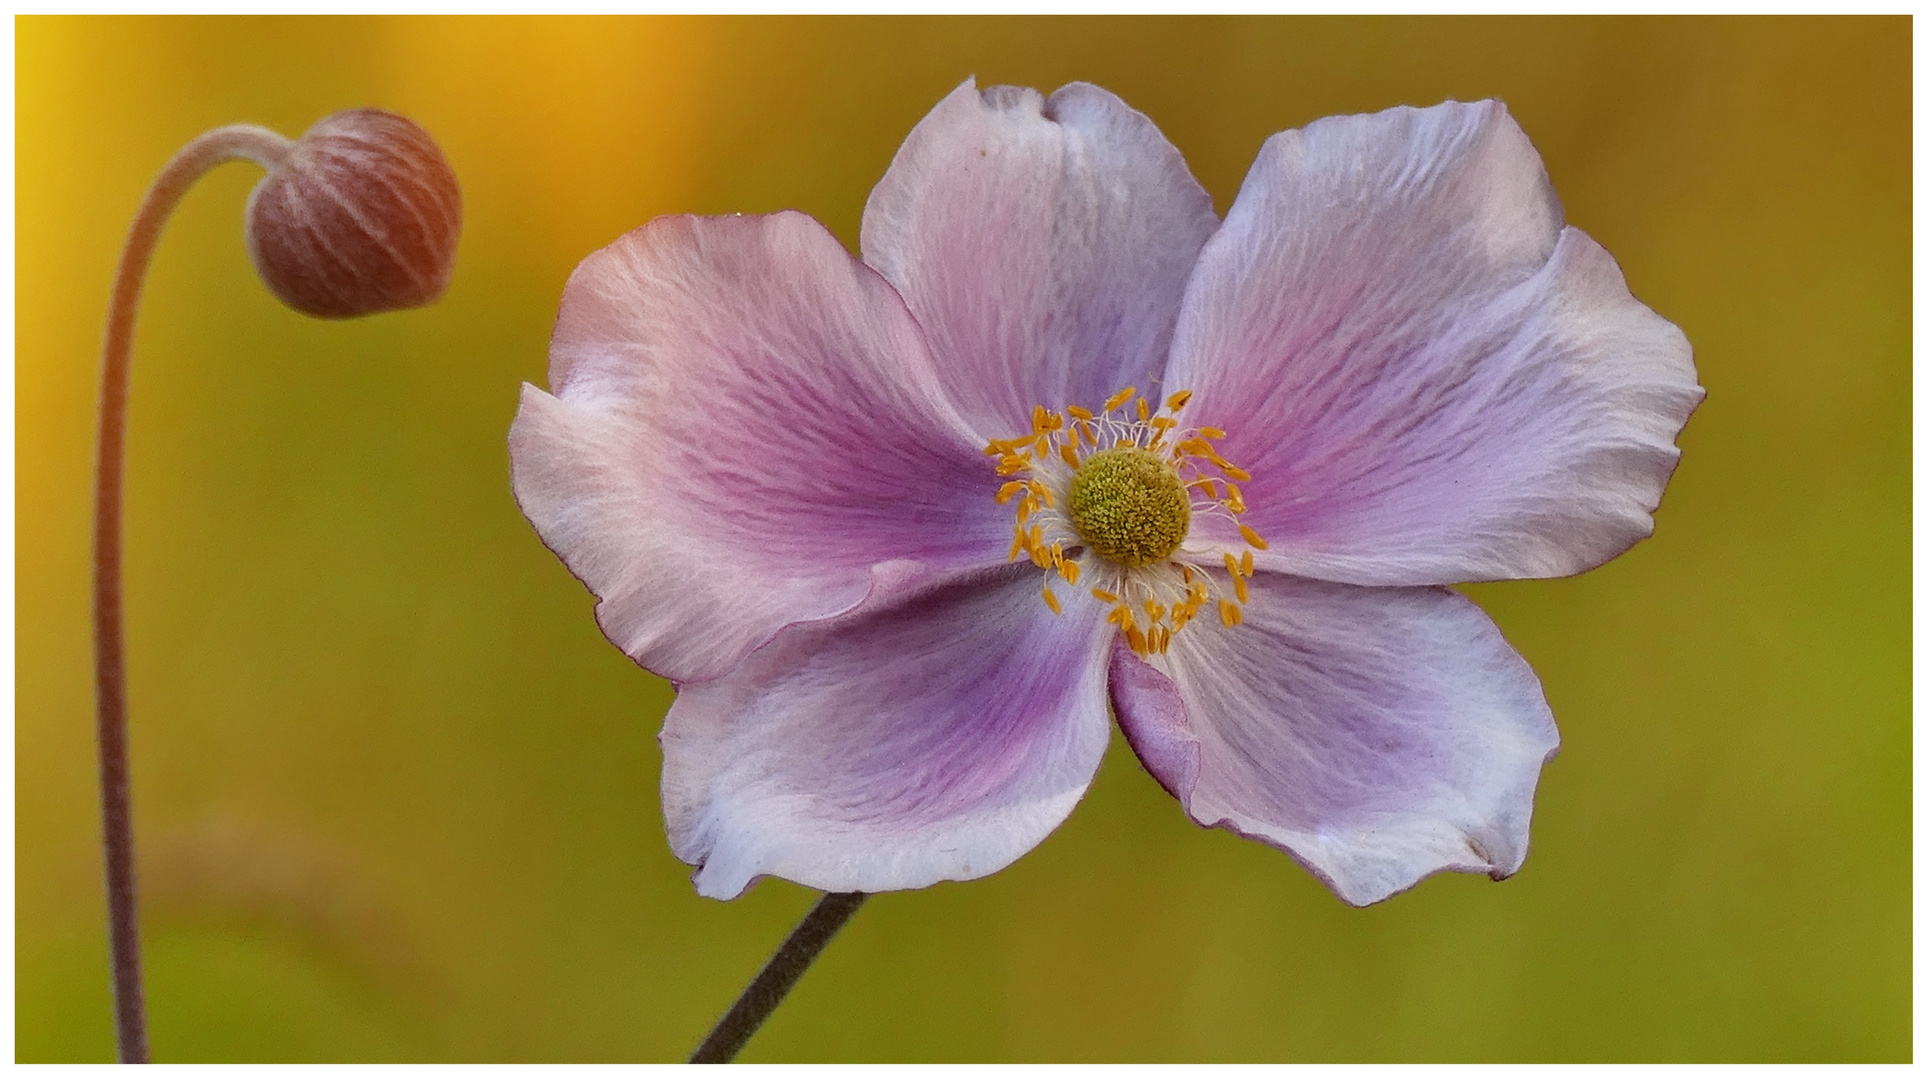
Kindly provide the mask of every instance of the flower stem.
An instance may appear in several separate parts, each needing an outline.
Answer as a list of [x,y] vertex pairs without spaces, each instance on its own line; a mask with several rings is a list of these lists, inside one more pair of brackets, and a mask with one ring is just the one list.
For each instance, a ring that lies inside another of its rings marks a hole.
[[213,167],[231,160],[252,160],[268,168],[285,157],[293,143],[268,129],[249,125],[235,125],[212,130],[191,141],[169,161],[148,191],[132,225],[117,270],[106,324],[95,496],[94,597],[97,717],[106,885],[118,1053],[122,1063],[145,1063],[149,1056],[142,992],[129,785],[121,545],[126,425],[132,336],[139,295],[162,227],[190,186]]
[[762,1025],[821,952],[867,897],[863,892],[827,893],[797,926],[689,1060],[693,1063],[729,1063]]

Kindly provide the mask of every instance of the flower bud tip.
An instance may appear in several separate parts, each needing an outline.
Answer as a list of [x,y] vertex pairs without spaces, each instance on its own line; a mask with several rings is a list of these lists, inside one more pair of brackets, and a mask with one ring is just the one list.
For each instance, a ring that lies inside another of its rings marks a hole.
[[286,304],[309,315],[327,318],[343,318],[424,305],[438,299],[449,281],[461,222],[460,190],[453,172],[431,137],[408,118],[365,107],[329,115],[310,128],[256,186],[247,208],[247,246],[261,279]]

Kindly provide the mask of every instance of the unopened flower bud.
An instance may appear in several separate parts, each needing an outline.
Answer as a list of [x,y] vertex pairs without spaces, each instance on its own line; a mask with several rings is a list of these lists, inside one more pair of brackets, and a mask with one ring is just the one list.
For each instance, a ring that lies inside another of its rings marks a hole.
[[438,298],[449,282],[461,221],[460,191],[451,168],[429,135],[408,118],[366,107],[329,115],[311,127],[253,190],[247,212],[247,245],[258,272],[277,297],[299,311],[324,318],[341,318],[424,305]]

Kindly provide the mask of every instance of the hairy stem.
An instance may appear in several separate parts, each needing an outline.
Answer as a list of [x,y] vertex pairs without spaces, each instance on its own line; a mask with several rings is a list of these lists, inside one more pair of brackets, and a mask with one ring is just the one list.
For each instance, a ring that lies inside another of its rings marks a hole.
[[793,931],[692,1056],[691,1063],[729,1063],[767,1019],[834,936],[867,898],[865,893],[827,893]]
[[251,160],[269,168],[286,156],[293,143],[270,130],[250,125],[236,125],[212,130],[191,141],[168,162],[147,193],[131,227],[115,277],[106,324],[95,496],[94,599],[97,717],[106,885],[118,1052],[121,1062],[142,1063],[149,1058],[142,991],[129,787],[121,544],[126,425],[132,336],[140,292],[161,230],[185,192],[205,173],[228,160]]

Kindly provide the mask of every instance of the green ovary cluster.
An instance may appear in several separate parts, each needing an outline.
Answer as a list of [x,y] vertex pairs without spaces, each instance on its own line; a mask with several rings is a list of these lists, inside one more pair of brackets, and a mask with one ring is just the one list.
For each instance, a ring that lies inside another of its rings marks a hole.
[[1158,454],[1136,447],[1121,447],[1094,453],[1079,465],[1071,480],[1066,514],[1088,548],[1104,559],[1134,567],[1166,560],[1186,538],[1190,522],[1190,499],[1173,467]]

